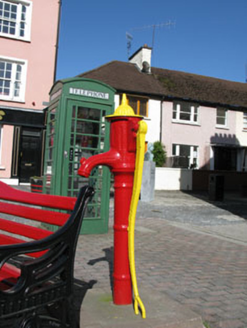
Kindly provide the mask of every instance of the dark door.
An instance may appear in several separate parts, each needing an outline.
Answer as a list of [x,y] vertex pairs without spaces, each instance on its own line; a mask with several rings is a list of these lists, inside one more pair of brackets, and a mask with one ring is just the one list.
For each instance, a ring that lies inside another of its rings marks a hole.
[[30,182],[30,177],[35,176],[40,176],[41,164],[42,139],[42,131],[38,129],[28,128],[22,128],[20,140],[19,167],[19,182]]

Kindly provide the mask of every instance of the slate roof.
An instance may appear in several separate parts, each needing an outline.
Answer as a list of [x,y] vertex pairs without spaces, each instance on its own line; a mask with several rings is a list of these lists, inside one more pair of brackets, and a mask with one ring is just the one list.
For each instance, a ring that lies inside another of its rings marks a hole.
[[78,76],[88,78],[99,80],[115,88],[118,92],[122,92],[145,95],[167,99],[187,100],[211,106],[222,106],[237,110],[247,110],[247,84],[225,80],[183,72],[151,67],[151,74],[147,74],[140,71],[135,64],[118,61],[112,61],[93,70],[83,73]]

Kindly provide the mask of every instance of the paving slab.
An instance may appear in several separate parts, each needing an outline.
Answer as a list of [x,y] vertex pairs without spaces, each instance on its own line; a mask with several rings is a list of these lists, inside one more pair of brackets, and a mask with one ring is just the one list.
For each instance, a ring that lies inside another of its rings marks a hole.
[[202,317],[189,309],[189,307],[180,304],[163,293],[142,287],[142,293],[141,297],[146,309],[146,319],[141,318],[141,314],[137,315],[134,312],[132,305],[114,305],[112,301],[112,297],[110,292],[95,288],[88,291],[82,303],[80,318],[80,328],[114,328],[112,327],[121,328],[203,328]]

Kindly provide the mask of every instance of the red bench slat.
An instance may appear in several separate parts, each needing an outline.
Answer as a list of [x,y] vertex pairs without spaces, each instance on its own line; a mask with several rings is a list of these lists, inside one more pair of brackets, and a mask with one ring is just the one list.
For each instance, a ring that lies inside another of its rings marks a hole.
[[0,271],[0,280],[11,278],[18,278],[20,275],[20,270],[14,266],[8,263],[5,263],[2,267]]
[[25,241],[21,239],[20,239],[10,236],[4,234],[0,234],[0,240],[1,240],[0,244],[3,245],[8,245],[15,244],[24,243]]
[[7,264],[4,264],[0,270],[0,289],[3,290],[7,290],[16,284],[17,280],[19,277],[21,273],[19,269],[15,267],[10,264],[6,263]]
[[35,227],[28,225],[24,225],[20,223],[12,221],[7,220],[0,218],[0,229],[7,232],[20,235],[26,237],[37,240],[43,238],[44,238],[52,234],[53,232],[36,227]]
[[3,213],[16,216],[25,218],[41,222],[61,226],[66,222],[69,216],[69,214],[56,212],[53,211],[34,208],[22,206],[23,205],[17,205],[9,203],[4,203],[0,201],[0,212]]
[[[27,241],[10,236],[2,234],[0,234],[0,244],[2,245],[6,245],[19,244],[27,242]],[[39,251],[41,252],[30,253],[24,254],[31,257],[35,257],[36,258],[41,256],[47,252],[45,251]]]
[[54,209],[73,210],[76,200],[76,198],[74,197],[58,196],[42,194],[37,194],[24,191],[17,190],[11,187],[0,181],[0,199],[1,199],[18,202],[35,205],[54,208]]

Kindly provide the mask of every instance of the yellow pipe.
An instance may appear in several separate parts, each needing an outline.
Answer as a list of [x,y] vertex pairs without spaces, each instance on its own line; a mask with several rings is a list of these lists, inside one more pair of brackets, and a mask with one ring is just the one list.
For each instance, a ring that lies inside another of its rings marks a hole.
[[130,269],[131,275],[134,298],[134,306],[135,314],[139,314],[139,306],[142,313],[142,317],[146,319],[146,311],[143,303],[139,295],[137,283],[135,264],[134,235],[136,214],[139,198],[141,187],[143,166],[145,150],[145,136],[147,132],[147,124],[143,121],[139,121],[139,128],[137,134],[137,146],[135,168],[133,190],[130,208],[129,216],[128,239]]

